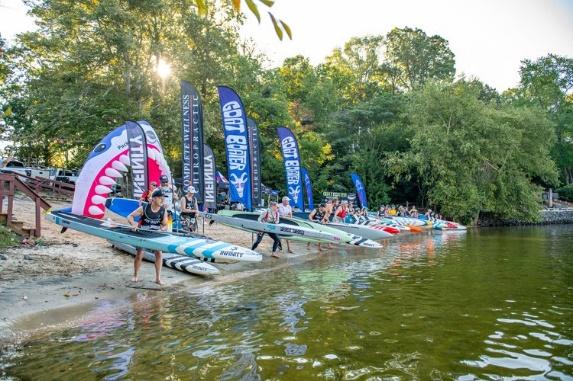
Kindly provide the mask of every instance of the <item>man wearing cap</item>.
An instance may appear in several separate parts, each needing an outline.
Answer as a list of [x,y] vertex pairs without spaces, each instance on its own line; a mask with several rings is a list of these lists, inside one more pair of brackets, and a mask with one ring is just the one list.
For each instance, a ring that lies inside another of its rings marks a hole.
[[199,211],[197,199],[195,195],[196,191],[194,186],[189,186],[185,195],[181,199],[180,203],[181,211],[181,217],[183,221],[183,225],[184,229],[193,232],[195,231],[197,226],[196,219],[196,213]]
[[[292,208],[289,203],[289,197],[285,195],[282,199],[282,203],[278,206],[278,209],[279,217],[292,218],[293,216],[292,212]],[[287,246],[287,252],[289,253],[293,253],[291,249],[290,250],[290,245],[289,240],[286,240]]]
[[167,210],[168,218],[168,231],[171,231],[172,225],[173,215],[175,207],[174,202],[178,200],[178,197],[176,191],[177,190],[175,186],[169,182],[169,178],[165,175],[160,175],[160,187],[158,188],[162,191],[164,198],[163,207]]
[[[265,223],[271,223],[278,224],[280,219],[278,212],[277,202],[271,200],[269,207],[266,211],[262,212],[258,219],[258,222]],[[279,255],[277,254],[277,250],[282,250],[281,241],[275,233],[267,233],[273,240],[272,257],[279,258]],[[251,250],[255,250],[261,241],[265,233],[259,232],[257,234],[257,238],[253,245]]]
[[[164,196],[161,189],[156,189],[151,196],[151,202],[144,206],[140,206],[127,217],[129,223],[136,231],[139,227],[145,230],[156,230],[167,231],[167,216],[166,209],[162,206]],[[141,266],[143,258],[144,250],[138,247],[136,253],[134,264],[134,275],[132,279],[133,282],[138,282],[139,280],[138,276]],[[160,251],[155,251],[155,270],[156,276],[155,283],[161,285],[162,252]],[[133,219],[137,216],[141,217],[139,224]]]

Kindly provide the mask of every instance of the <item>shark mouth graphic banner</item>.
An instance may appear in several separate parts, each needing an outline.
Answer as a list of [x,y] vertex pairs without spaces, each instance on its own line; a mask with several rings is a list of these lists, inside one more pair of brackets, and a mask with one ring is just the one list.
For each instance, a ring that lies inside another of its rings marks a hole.
[[290,205],[304,211],[304,201],[302,195],[301,162],[299,153],[298,144],[295,137],[290,129],[283,127],[278,127],[277,131],[281,148],[285,170],[287,186],[287,189]]
[[357,195],[362,208],[366,208],[368,207],[367,202],[366,193],[364,185],[359,175],[354,172],[351,175],[352,180],[355,186]]
[[302,175],[306,190],[308,208],[312,210],[314,207],[313,199],[312,186],[311,180],[307,169],[303,167],[301,170]]
[[259,135],[258,128],[256,124],[252,119],[248,118],[247,121],[248,125],[251,160],[252,184],[252,191],[253,205],[256,207],[260,206],[262,197],[261,188],[261,176],[260,145],[260,140]]
[[[144,121],[128,122],[114,129],[99,142],[90,153],[81,170],[76,183],[72,206],[72,213],[95,218],[103,218],[105,213],[105,203],[106,199],[121,178],[127,174],[130,166],[134,178],[141,177],[158,182],[161,174],[171,178],[171,172],[165,159],[158,137],[150,124]],[[147,172],[143,176],[141,172],[142,164]],[[145,139],[139,135],[142,128],[145,134]],[[142,152],[140,142],[144,143]],[[144,185],[137,185],[141,188],[145,189]],[[146,157],[145,162],[141,157]]]
[[243,204],[247,210],[252,210],[252,183],[250,163],[250,148],[247,124],[246,115],[241,99],[233,89],[225,86],[218,86],[223,128],[224,128],[226,153],[230,194],[230,198],[231,202],[239,202]]
[[197,200],[202,203],[204,196],[204,184],[203,163],[204,159],[203,134],[203,113],[201,100],[199,94],[192,84],[186,81],[181,81],[182,132],[182,170],[183,168],[182,179],[184,193],[190,185],[193,185],[197,192]]
[[131,165],[132,179],[132,198],[139,199],[148,188],[149,186],[147,167],[147,145],[145,132],[141,126],[136,121],[126,121],[125,126],[127,131],[127,135],[129,150],[129,157]]
[[216,171],[215,158],[212,149],[208,145],[204,145],[204,202],[203,206],[204,210],[216,210],[217,205],[216,204]]

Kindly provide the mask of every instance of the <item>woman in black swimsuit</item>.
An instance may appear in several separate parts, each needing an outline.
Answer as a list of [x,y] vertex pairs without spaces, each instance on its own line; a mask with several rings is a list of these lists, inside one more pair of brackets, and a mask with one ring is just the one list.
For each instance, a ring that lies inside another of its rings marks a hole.
[[[151,202],[144,207],[141,206],[131,213],[128,217],[129,224],[134,227],[134,229],[142,228],[148,230],[167,231],[167,214],[165,209],[163,206],[163,194],[161,189],[156,189],[151,196]],[[139,282],[138,274],[142,263],[144,250],[141,248],[137,248],[137,250],[134,262],[134,275],[132,279],[133,282]],[[155,266],[156,278],[155,283],[162,285],[161,278],[160,279],[162,264],[162,251],[155,251]],[[137,216],[140,216],[140,222],[139,224],[133,219]]]

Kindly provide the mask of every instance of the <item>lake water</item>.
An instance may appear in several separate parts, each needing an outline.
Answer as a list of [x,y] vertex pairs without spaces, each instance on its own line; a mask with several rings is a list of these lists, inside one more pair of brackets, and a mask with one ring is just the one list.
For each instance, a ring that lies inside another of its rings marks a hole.
[[552,379],[573,380],[573,226],[550,226],[422,235],[390,243],[380,252],[346,250],[320,254],[314,260],[259,274],[231,283],[178,292],[144,293],[134,296],[126,308],[111,310],[102,302],[93,316],[79,326],[45,335],[0,356],[0,378],[31,380],[216,380],[397,380]]

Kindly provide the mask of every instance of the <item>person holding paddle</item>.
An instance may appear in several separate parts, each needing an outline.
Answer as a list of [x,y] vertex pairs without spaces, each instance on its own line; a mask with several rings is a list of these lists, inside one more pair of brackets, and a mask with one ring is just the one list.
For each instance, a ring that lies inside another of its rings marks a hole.
[[[167,231],[168,222],[166,210],[163,204],[163,199],[164,195],[161,189],[156,189],[151,196],[151,202],[144,206],[140,206],[127,217],[129,224],[136,230],[140,228],[150,231]],[[131,281],[135,282],[139,281],[138,275],[142,263],[144,252],[142,248],[138,247],[134,261],[134,275]],[[162,251],[155,251],[155,272],[156,276],[155,283],[162,285],[161,279],[162,255]],[[139,224],[135,220],[136,215],[140,217]]]

